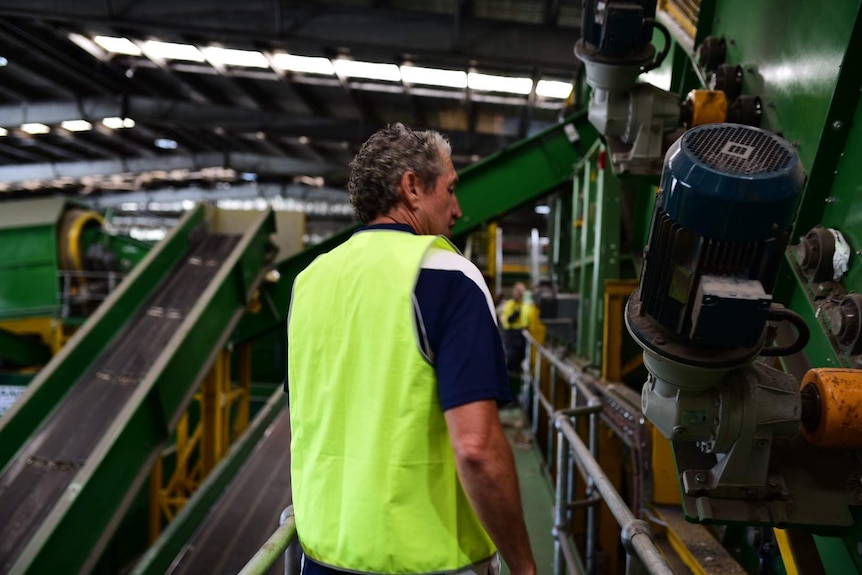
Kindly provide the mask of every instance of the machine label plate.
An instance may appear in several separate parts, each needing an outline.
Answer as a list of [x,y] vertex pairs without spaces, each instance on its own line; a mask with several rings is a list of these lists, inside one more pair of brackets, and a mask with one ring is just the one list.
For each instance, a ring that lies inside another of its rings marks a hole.
[[26,387],[20,386],[12,386],[2,385],[0,388],[0,417],[19,399],[26,389]]

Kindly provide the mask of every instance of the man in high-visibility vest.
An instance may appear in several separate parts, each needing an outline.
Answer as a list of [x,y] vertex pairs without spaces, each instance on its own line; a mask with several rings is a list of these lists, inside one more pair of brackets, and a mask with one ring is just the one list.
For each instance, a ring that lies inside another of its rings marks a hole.
[[505,302],[500,313],[501,325],[503,329],[503,339],[505,348],[507,369],[512,373],[520,374],[525,356],[526,340],[523,334],[523,330],[529,327],[530,306],[524,300],[526,285],[518,281],[512,288],[512,297]]
[[497,406],[511,400],[493,304],[481,273],[446,238],[462,212],[454,192],[458,179],[451,160],[449,142],[436,131],[415,131],[397,123],[373,134],[353,159],[348,187],[351,201],[364,226],[342,245],[318,258],[296,278],[288,322],[288,391],[290,395],[292,491],[298,536],[305,552],[303,575],[350,573],[399,574],[439,573],[488,575],[499,571],[498,549],[513,575],[535,575],[536,567],[527,537],[512,453],[499,420]]

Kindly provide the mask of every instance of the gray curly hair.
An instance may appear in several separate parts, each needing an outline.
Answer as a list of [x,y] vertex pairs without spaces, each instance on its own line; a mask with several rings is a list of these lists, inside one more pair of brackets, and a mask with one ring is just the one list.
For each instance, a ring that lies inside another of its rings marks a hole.
[[396,123],[376,132],[365,142],[349,165],[350,171],[348,184],[349,198],[360,221],[367,224],[378,216],[385,214],[399,202],[398,186],[402,176],[408,170],[415,172],[426,189],[435,185],[444,168],[442,158],[451,155],[451,147],[444,135],[432,130],[419,131],[413,130],[401,123]]

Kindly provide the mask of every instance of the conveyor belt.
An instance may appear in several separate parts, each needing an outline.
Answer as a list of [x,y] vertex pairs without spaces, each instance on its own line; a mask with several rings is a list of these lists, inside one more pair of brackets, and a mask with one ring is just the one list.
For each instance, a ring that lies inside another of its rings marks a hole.
[[[290,427],[288,411],[285,409],[272,424],[231,484],[213,508],[170,571],[170,575],[225,574],[233,575],[239,571],[277,528],[281,512],[291,502],[290,485]],[[278,575],[284,571],[282,559],[269,571],[270,575]]]
[[138,314],[94,362],[88,371],[71,390],[65,399],[0,476],[0,573],[7,573],[32,536],[57,502],[138,385],[145,377],[182,321],[217,273],[222,263],[239,241],[240,237],[208,235],[204,237],[150,298]]

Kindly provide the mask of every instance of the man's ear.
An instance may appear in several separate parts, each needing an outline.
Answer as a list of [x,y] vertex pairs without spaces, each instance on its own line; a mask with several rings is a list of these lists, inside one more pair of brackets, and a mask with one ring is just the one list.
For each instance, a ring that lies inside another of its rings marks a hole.
[[402,176],[399,185],[399,192],[404,203],[412,212],[418,209],[419,204],[420,182],[416,173],[410,170],[406,170]]

